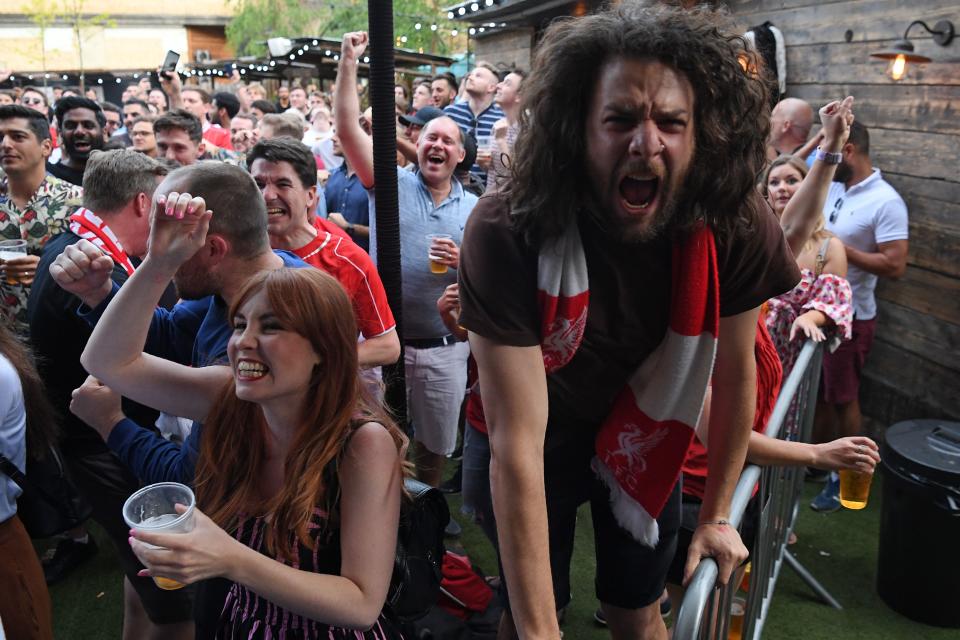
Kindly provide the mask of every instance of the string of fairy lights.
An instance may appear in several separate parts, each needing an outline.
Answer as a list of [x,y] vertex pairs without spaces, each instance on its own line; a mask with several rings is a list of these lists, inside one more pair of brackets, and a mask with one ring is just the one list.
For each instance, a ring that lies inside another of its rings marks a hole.
[[[322,55],[334,62],[339,61],[339,53],[324,46],[318,38],[304,44],[297,44],[295,48],[280,56],[271,56],[269,60],[239,61],[235,63],[236,70],[242,77],[253,73],[268,74],[277,71],[302,57],[312,51],[316,57],[318,48],[322,48]],[[417,21],[412,25],[415,32],[427,31],[456,38],[462,34],[473,36],[493,32],[508,27],[507,23],[494,21],[477,24],[466,28],[456,27],[449,28],[421,17],[404,16]],[[469,0],[445,9],[447,20],[469,20],[478,13],[501,5],[507,0]],[[119,85],[130,79],[137,80],[148,72],[118,73],[86,73],[87,81],[101,86],[113,82]],[[9,80],[14,83],[19,76],[21,82],[33,83],[39,80],[69,81],[73,78],[79,79],[79,73],[29,73],[9,76]],[[194,64],[183,66],[179,72],[182,77],[227,77],[225,70]],[[412,39],[404,33],[396,37],[396,46],[401,49]],[[363,62],[369,65],[369,56],[364,56]],[[425,52],[420,48],[419,53]]]

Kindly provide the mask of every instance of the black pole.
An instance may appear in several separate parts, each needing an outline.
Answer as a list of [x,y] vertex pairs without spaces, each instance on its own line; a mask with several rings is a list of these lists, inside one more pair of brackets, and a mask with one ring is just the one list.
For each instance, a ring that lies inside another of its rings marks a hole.
[[369,95],[373,114],[373,131],[376,226],[376,246],[378,270],[386,290],[388,301],[397,323],[397,331],[401,341],[401,353],[398,364],[384,367],[384,380],[386,384],[386,403],[402,427],[406,422],[406,396],[404,371],[402,305],[402,286],[400,256],[400,236],[397,183],[396,136],[396,123],[394,89],[395,80],[393,11],[392,0],[368,0],[370,67]]

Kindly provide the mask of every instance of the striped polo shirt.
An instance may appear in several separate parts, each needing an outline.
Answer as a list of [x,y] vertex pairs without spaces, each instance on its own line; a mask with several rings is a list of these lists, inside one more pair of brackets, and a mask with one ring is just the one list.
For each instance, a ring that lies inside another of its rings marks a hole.
[[[476,138],[480,136],[492,136],[492,125],[498,120],[506,116],[496,103],[492,103],[478,115],[474,115],[467,101],[450,104],[444,108],[444,113],[449,116],[464,130],[471,134]],[[475,162],[470,171],[486,183],[486,173]]]

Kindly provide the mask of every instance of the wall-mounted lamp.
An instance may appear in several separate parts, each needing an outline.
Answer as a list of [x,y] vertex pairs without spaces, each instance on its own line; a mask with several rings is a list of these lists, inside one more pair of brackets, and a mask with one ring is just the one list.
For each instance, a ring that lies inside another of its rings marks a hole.
[[902,39],[895,41],[889,49],[871,53],[871,57],[882,59],[890,61],[887,68],[886,73],[892,80],[899,81],[907,75],[907,63],[927,63],[932,60],[928,57],[914,53],[914,45],[908,38],[909,30],[916,25],[920,25],[929,33],[933,35],[933,42],[941,46],[947,46],[952,40],[954,36],[954,24],[947,20],[938,21],[932,29],[923,21],[915,20],[907,28]]

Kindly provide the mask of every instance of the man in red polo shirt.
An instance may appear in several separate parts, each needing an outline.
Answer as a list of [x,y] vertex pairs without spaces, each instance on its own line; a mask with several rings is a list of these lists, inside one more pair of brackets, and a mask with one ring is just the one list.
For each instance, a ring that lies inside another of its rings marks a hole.
[[395,324],[381,280],[368,254],[349,238],[328,228],[329,223],[314,214],[317,202],[316,164],[310,149],[297,140],[281,137],[259,142],[247,155],[247,168],[262,191],[267,206],[270,241],[273,248],[291,251],[306,262],[329,273],[339,281],[351,298],[364,341],[357,349],[361,366],[369,367],[396,362],[401,350]]

